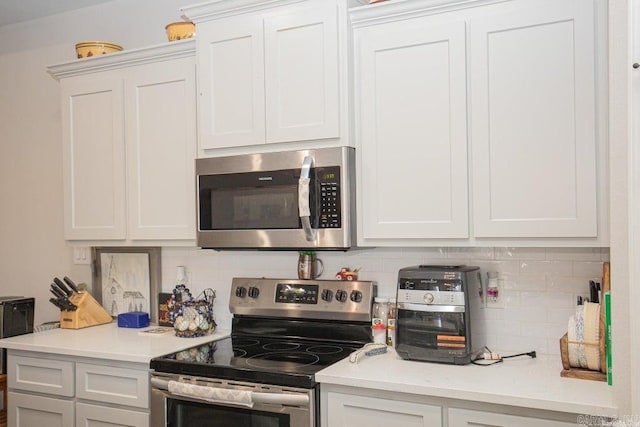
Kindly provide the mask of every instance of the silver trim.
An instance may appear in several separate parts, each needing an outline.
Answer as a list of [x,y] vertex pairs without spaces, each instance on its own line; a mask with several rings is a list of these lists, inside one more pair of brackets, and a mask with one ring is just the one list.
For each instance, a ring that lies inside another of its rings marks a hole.
[[410,310],[414,311],[427,312],[454,312],[465,313],[465,306],[437,305],[416,304],[410,303],[398,303],[398,309]]

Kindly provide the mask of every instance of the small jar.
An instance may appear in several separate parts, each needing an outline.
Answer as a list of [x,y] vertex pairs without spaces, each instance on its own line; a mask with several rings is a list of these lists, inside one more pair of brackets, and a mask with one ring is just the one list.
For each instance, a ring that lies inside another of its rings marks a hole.
[[372,312],[372,330],[373,342],[385,344],[387,341],[387,327],[389,307],[389,298],[375,297]]
[[396,326],[397,310],[397,306],[396,299],[392,298],[389,302],[389,307],[387,325],[387,344],[392,347],[395,347],[396,337]]

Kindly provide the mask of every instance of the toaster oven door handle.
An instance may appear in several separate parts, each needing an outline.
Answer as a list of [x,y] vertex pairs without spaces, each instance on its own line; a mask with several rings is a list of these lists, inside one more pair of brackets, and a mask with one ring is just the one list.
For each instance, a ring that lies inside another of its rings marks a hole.
[[453,305],[430,305],[426,304],[406,303],[398,303],[398,309],[417,311],[424,312],[452,312],[465,313],[465,306]]
[[315,241],[316,237],[316,231],[311,227],[310,218],[310,171],[314,163],[313,157],[309,156],[305,156],[301,170],[298,187],[298,201],[299,215],[303,229],[305,233],[305,237],[307,241]]

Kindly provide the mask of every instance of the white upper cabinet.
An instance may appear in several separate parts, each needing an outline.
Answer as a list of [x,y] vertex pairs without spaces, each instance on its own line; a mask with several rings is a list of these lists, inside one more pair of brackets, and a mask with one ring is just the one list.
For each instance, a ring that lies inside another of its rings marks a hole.
[[353,8],[355,122],[358,174],[358,245],[363,246],[447,246],[608,246],[607,208],[606,71],[606,17],[602,0],[575,0],[449,1],[408,0]]
[[65,215],[65,239],[126,244],[148,241],[192,241],[195,237],[195,202],[194,161],[196,154],[196,105],[194,41],[187,41],[169,45],[124,52],[50,67],[49,72],[61,81]]
[[125,179],[125,164],[123,86],[122,78],[105,76],[96,80],[79,79],[65,79],[61,82],[63,135],[63,166],[65,210],[65,239],[124,239],[126,235],[126,214],[123,208],[126,202]]
[[255,0],[231,0],[223,2],[214,2],[183,8],[183,12],[197,24],[197,50],[199,105],[199,145],[202,155],[207,150],[265,144],[306,141],[331,140],[335,144],[347,145],[342,131],[348,119],[343,118],[347,111],[346,4],[345,0],[281,0],[277,1]]
[[399,238],[468,237],[468,224],[465,29],[465,22],[434,23],[429,18],[390,23],[367,28],[356,32],[357,58],[355,67],[357,94],[358,170],[361,184],[358,193],[361,200],[360,218],[363,237],[368,238]]
[[597,186],[596,173],[594,55],[594,12],[592,0],[564,0],[560,1],[524,1],[505,12],[472,21],[470,34],[471,86],[471,134],[474,207],[474,234],[478,237],[597,237]]

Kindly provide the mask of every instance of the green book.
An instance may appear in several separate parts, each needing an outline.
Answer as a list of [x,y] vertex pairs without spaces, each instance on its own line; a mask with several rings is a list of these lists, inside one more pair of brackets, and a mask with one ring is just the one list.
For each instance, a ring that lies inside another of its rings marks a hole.
[[612,363],[611,340],[611,297],[610,292],[606,292],[604,296],[604,304],[605,326],[605,350],[606,354],[607,376],[607,381],[608,385],[612,385]]

